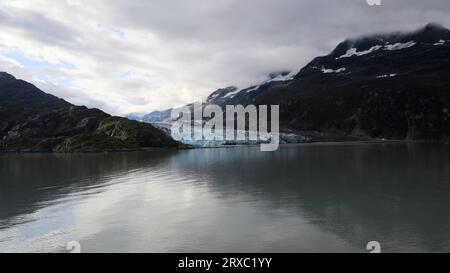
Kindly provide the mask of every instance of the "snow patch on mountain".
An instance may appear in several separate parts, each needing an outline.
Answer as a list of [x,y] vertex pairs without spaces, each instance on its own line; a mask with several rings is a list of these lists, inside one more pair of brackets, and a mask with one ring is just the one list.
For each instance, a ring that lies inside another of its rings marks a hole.
[[239,93],[240,93],[241,90],[238,89],[238,90],[227,93],[224,97],[223,95],[223,98],[232,98]]
[[397,74],[384,74],[386,75],[382,75],[375,77],[378,78],[389,78],[397,76]]
[[259,89],[260,87],[260,85],[253,87],[244,91],[248,92],[246,93],[250,93],[255,91]]
[[[399,43],[391,44],[387,43],[383,46],[384,45],[377,45],[373,46],[369,49],[361,51],[360,50],[359,52],[357,48],[351,48],[343,55],[336,58],[336,60],[344,58],[348,58],[354,56],[361,56],[369,54],[375,52],[379,50],[386,50],[391,51],[404,49],[409,48],[416,45],[416,41],[410,41],[406,43]],[[445,41],[441,40],[442,41],[445,43]]]
[[387,44],[384,46],[384,50],[390,50],[388,51],[399,50],[409,48],[416,45],[417,43],[414,41],[408,41],[410,42],[404,43]]
[[325,74],[332,73],[338,73],[345,72],[346,70],[346,68],[340,68],[336,70],[331,69],[327,69],[323,67],[322,67],[321,71],[323,71],[321,72]]
[[214,94],[210,96],[209,99],[212,100],[218,97],[220,95],[218,94]]
[[436,46],[444,45],[446,42],[445,40],[439,40],[438,42],[433,45]]
[[293,80],[295,76],[295,73],[291,73],[293,72],[286,74],[280,74],[277,76],[266,81],[265,81],[258,85],[247,89],[241,90],[244,91],[247,93],[250,93],[256,91],[262,86],[268,83],[275,82],[280,82]]
[[354,56],[361,56],[369,54],[382,48],[382,46],[380,45],[376,45],[367,50],[363,51],[357,51],[357,48],[352,48],[348,50],[345,54],[335,59],[337,59],[346,58]]
[[259,88],[266,84],[274,82],[281,82],[293,80],[296,74],[295,72],[284,72],[280,73],[273,73],[268,77],[270,78],[262,82],[257,85],[244,89],[233,89],[229,91],[229,92],[225,94],[221,93],[214,94],[210,96],[209,95],[208,101],[213,101],[213,100],[218,98],[227,99],[231,99],[242,92],[249,93],[259,90]]

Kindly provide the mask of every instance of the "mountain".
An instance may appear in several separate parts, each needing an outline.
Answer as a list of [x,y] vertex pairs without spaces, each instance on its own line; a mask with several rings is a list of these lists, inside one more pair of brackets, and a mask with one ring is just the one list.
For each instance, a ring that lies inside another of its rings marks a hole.
[[241,89],[234,87],[229,87],[215,91],[207,98],[207,103],[219,105],[223,107],[227,105],[232,105],[241,104],[246,105],[254,103],[256,97],[260,96],[272,88],[278,86],[282,85],[293,78],[293,76],[290,71],[283,71],[281,72],[270,73],[268,76],[268,79],[261,83],[247,88]]
[[316,58],[300,71],[292,81],[274,87],[254,99],[256,104],[280,104],[280,119],[283,127],[303,132],[317,132],[321,134],[369,139],[445,139],[450,137],[450,30],[438,25],[430,24],[412,33],[398,33],[369,36],[354,40],[347,40],[338,45],[329,55]]
[[221,88],[215,91],[210,95],[208,96],[207,101],[208,102],[214,104],[224,104],[229,98],[233,97],[240,91],[237,87],[233,86],[230,86],[225,88]]
[[145,115],[137,113],[136,113],[132,113],[125,116],[128,119],[135,121],[142,121],[142,117]]
[[149,123],[156,122],[162,122],[170,118],[172,110],[173,109],[166,109],[168,110],[160,111],[155,111],[143,116],[141,120],[141,121]]
[[179,144],[151,125],[128,120],[124,118],[113,117],[97,109],[89,109],[83,106],[76,106],[52,95],[43,92],[33,85],[22,80],[18,80],[11,75],[1,72],[0,77],[0,151],[59,152],[77,152],[129,150],[156,147],[175,147]]
[[[271,74],[267,80],[257,85],[242,89],[233,86],[216,90],[207,99],[206,104],[217,104],[221,106],[242,104],[269,105],[280,105],[280,119],[282,131],[304,136],[308,140],[319,141],[385,139],[407,140],[430,139],[448,139],[450,135],[450,30],[435,24],[430,24],[420,29],[406,34],[401,32],[375,35],[342,41],[329,55],[315,58],[295,75],[287,71]],[[160,112],[152,112],[146,122],[163,122],[169,119],[171,109]]]
[[[244,89],[240,89],[234,86],[230,86],[225,88],[221,88],[213,92],[208,96],[204,105],[213,104],[219,105],[224,108],[226,105],[247,104],[254,102],[254,98],[273,87],[281,85],[285,82],[292,79],[293,75],[288,71],[284,71],[280,72],[273,72],[268,75],[268,79],[261,83]],[[131,114],[126,117],[132,120],[138,120],[149,123],[157,123],[169,121],[173,108],[160,111],[154,111],[141,117]],[[192,109],[192,103],[185,105]]]

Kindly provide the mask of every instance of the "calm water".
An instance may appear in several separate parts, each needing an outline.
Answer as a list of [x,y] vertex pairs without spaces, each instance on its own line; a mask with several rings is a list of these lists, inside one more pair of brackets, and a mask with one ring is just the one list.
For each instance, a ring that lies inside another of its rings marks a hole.
[[0,252],[65,252],[67,241],[80,241],[83,252],[335,252],[365,252],[367,242],[375,240],[380,242],[384,251],[450,251],[450,144],[363,144],[311,145],[283,147],[275,153],[262,153],[255,147],[137,153],[74,155],[0,155]]

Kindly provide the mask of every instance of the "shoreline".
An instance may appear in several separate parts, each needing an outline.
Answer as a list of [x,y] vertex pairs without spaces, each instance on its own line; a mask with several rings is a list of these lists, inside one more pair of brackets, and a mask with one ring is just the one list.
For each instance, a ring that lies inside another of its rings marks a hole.
[[[98,154],[140,152],[150,152],[173,151],[193,150],[210,149],[215,149],[253,147],[257,147],[261,144],[240,144],[238,145],[223,145],[217,146],[199,147],[186,145],[182,147],[151,147],[145,148],[123,149],[101,150],[96,150],[74,151],[69,152],[51,151],[0,151],[0,155],[17,154]],[[279,147],[304,146],[334,146],[343,145],[341,146],[360,144],[362,145],[367,144],[404,144],[427,143],[437,143],[450,144],[450,139],[444,139],[440,140],[372,140],[342,141],[314,141],[302,143],[291,143],[279,144]]]

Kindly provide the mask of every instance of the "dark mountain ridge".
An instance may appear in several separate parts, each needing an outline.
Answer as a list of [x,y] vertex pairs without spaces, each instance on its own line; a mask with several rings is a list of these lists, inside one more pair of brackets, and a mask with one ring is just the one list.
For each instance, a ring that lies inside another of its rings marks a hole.
[[354,40],[347,40],[338,45],[334,51],[327,56],[317,57],[301,70],[292,81],[273,88],[255,99],[256,104],[279,104],[281,112],[280,118],[283,127],[301,131],[314,131],[325,134],[356,137],[366,139],[380,138],[391,139],[446,139],[450,137],[450,30],[431,24],[419,30],[409,33],[399,33],[371,36]]
[[89,109],[83,106],[75,106],[64,100],[43,92],[33,85],[24,81],[15,79],[11,74],[0,72],[0,151],[17,152],[21,151],[34,152],[81,152],[129,150],[156,147],[175,147],[179,144],[151,125],[128,120],[123,118],[113,117],[97,109]]

